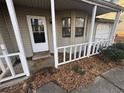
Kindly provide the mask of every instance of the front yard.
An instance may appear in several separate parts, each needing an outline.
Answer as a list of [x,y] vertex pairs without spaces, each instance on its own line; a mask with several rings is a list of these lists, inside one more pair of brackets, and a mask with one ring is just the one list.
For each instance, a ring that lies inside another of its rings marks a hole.
[[82,86],[86,86],[92,83],[96,77],[105,72],[113,68],[120,66],[114,62],[110,62],[106,63],[102,61],[99,57],[99,55],[94,56],[89,58],[82,59],[78,61],[73,62],[59,67],[59,69],[57,70],[51,67],[42,69],[40,70],[29,78],[29,79],[21,83],[14,86],[10,87],[0,90],[0,93],[24,93],[24,87],[27,87],[33,90],[37,89],[38,88],[51,81],[55,82],[56,83],[60,86],[68,91],[70,91],[74,89]]

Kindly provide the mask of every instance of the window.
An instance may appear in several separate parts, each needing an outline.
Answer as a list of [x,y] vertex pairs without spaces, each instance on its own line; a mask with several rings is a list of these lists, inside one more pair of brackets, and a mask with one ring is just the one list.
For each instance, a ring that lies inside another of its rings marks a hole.
[[71,18],[69,17],[64,17],[66,18],[62,18],[62,37],[71,37]]
[[83,36],[84,32],[85,19],[80,17],[77,17],[76,20],[75,33],[75,37],[78,37]]
[[33,34],[35,44],[36,43],[40,43],[43,42],[41,43],[45,42],[45,36],[44,27],[43,20],[39,19],[35,19],[31,18],[31,22]]

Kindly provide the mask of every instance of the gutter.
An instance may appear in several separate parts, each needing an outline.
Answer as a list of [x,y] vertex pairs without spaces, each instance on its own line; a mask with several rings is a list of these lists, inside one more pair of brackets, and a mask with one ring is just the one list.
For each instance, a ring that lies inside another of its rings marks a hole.
[[119,11],[124,11],[124,7],[121,6],[111,2],[103,0],[87,0],[89,1],[101,4],[101,5],[105,5],[106,6],[111,7],[118,10]]

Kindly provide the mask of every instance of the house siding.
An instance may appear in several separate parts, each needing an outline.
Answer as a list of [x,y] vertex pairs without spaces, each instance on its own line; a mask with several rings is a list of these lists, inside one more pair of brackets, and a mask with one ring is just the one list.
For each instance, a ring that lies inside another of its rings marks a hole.
[[[88,37],[87,37],[89,33],[88,32],[87,30],[89,29],[89,23],[87,23],[88,17],[88,15],[82,11],[67,10],[65,11],[57,11],[56,14],[56,21],[57,37],[57,44],[58,48],[60,46],[70,45],[73,44],[77,44],[81,43],[86,42]],[[33,52],[32,47],[30,36],[27,22],[27,15],[36,16],[45,16],[47,25],[48,40],[48,44],[50,52],[53,52],[53,40],[52,33],[53,35],[52,30],[52,24],[50,24],[51,14],[52,13],[48,10],[36,9],[21,7],[15,7],[18,21],[21,34],[24,46],[25,52],[27,57],[29,57],[33,56]],[[75,22],[74,18],[76,17],[84,17],[86,21],[85,21],[86,23],[85,28],[86,34],[83,36],[81,37],[77,37],[73,36],[75,35]],[[6,33],[9,35],[9,40],[7,41],[11,40],[13,43],[14,50],[18,51],[18,46],[17,48],[16,40],[14,34],[14,33],[9,16],[6,8],[4,12],[5,19],[7,23],[8,24],[6,24],[9,31],[8,32],[10,33]],[[72,31],[71,36],[72,37],[67,38],[63,38],[62,35],[62,17],[71,17],[71,33]]]
[[[10,35],[7,29],[6,22],[4,19],[6,18],[4,16],[1,10],[0,19],[0,44],[5,44],[7,49],[8,53],[10,53],[14,52],[14,50],[13,46],[14,48],[13,43],[10,38]],[[10,47],[10,45],[11,45],[11,46]],[[1,52],[1,51],[0,50],[0,52]]]
[[[79,44],[85,42],[85,38],[83,38],[87,36],[85,35],[84,35],[80,37],[75,37],[75,18],[77,17],[81,17],[85,18],[86,22],[85,20],[85,24],[87,24],[87,16],[89,16],[81,11],[77,11],[67,10],[65,11],[61,11],[57,12],[57,26],[58,40],[57,38],[58,42],[58,46],[63,46],[73,44]],[[62,22],[61,21],[63,17],[71,17],[71,37],[62,37]],[[87,31],[86,26],[88,25],[85,25],[85,30],[87,33],[86,29]]]
[[[33,56],[33,54],[31,42],[29,31],[27,21],[27,15],[31,15],[34,16],[32,15],[37,16],[44,16],[46,17],[47,25],[47,29],[50,33],[51,32],[51,28],[49,26],[49,22],[48,24],[50,16],[49,15],[49,11],[42,11],[39,9],[25,8],[19,7],[14,8],[16,9],[16,12],[19,25],[20,31],[22,38],[24,46],[25,52],[27,57],[29,57]],[[8,25],[9,33],[10,36],[12,41],[15,42],[14,45],[15,48],[18,52],[18,46],[17,48],[16,42],[15,40],[17,39],[13,38],[14,36],[14,32],[12,28],[12,25],[9,23],[11,23],[8,13],[6,12],[8,11],[4,12],[4,14],[8,24],[6,25]],[[51,39],[47,38],[49,39],[48,41]]]

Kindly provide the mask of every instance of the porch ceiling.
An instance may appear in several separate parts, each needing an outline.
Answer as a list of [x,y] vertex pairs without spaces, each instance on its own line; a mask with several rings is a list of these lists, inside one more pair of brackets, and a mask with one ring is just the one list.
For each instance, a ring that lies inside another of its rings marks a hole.
[[[56,10],[81,10],[87,12],[90,16],[92,13],[93,5],[89,4],[79,0],[55,0]],[[49,9],[50,11],[50,0],[13,0],[15,5],[17,6],[21,6],[35,8],[45,9]],[[114,12],[111,10],[100,7],[98,7],[97,11],[97,15],[99,15],[104,14],[110,12]]]

